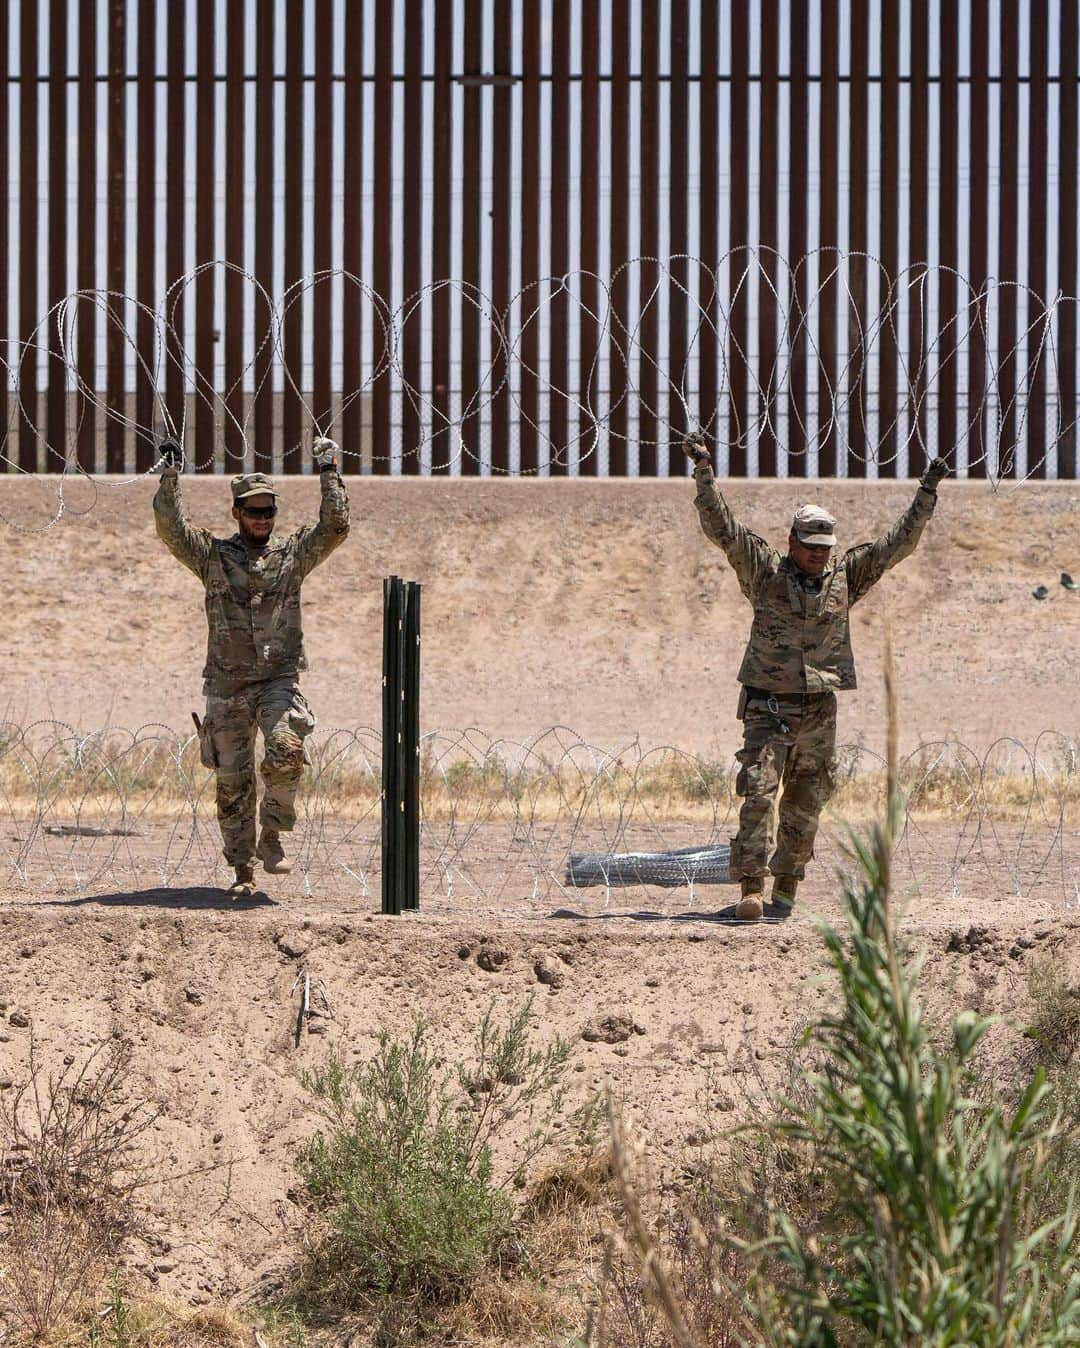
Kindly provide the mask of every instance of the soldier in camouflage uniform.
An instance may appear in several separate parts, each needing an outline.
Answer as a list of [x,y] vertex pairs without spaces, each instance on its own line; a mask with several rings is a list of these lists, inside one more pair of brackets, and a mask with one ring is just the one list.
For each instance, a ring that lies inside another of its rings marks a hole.
[[[203,582],[209,631],[207,659],[203,674],[207,709],[199,731],[202,762],[216,772],[216,801],[226,860],[235,868],[234,893],[250,892],[254,886],[253,859],[258,857],[269,874],[284,874],[291,869],[280,838],[295,825],[295,798],[305,761],[305,742],[316,720],[298,685],[299,673],[307,667],[302,635],[300,593],[304,578],[344,541],[349,529],[349,506],[331,440],[314,442],[322,496],[319,521],[283,538],[272,539],[279,493],[271,478],[259,472],[232,478],[232,514],[239,531],[225,540],[187,522],[177,470],[183,459],[179,446],[169,441],[161,449],[166,465],[153,503],[158,534],[172,554]],[[257,842],[254,746],[256,729],[262,730],[266,752],[261,767],[264,786]]]
[[[936,505],[936,487],[949,470],[943,459],[932,460],[910,506],[881,538],[833,557],[835,519],[818,506],[806,505],[796,511],[784,557],[736,520],[715,483],[708,450],[698,437],[688,437],[684,448],[694,464],[697,508],[704,534],[724,551],[754,612],[751,634],[738,675],[742,687],[738,713],[745,730],[736,790],[742,800],[737,837],[732,842],[731,865],[742,886],[736,916],[752,921],[763,917],[764,876],[773,875],[772,900],[780,919],[790,914],[798,885],[811,858],[819,817],[833,790],[837,692],[856,688],[848,610],[892,567],[913,552]],[[769,856],[775,799],[782,784],[776,846]]]

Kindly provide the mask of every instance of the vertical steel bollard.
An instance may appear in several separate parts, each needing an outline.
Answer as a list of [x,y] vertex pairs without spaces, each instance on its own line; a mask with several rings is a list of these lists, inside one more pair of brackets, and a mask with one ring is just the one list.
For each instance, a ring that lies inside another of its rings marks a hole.
[[394,576],[384,579],[382,821],[382,913],[395,914],[419,908],[419,743],[420,585]]

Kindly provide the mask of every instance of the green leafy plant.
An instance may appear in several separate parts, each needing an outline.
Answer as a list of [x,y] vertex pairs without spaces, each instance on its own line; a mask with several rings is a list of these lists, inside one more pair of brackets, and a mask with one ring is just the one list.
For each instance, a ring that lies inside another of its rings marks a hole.
[[118,1270],[114,1270],[109,1285],[109,1300],[103,1314],[92,1316],[87,1332],[87,1337],[90,1348],[131,1348],[132,1338],[132,1311],[126,1295],[122,1276]]
[[[541,1051],[529,1042],[530,1001],[500,1028],[489,1010],[480,1024],[474,1057],[467,1065],[449,1069],[429,1043],[428,1024],[419,1017],[405,1039],[382,1034],[376,1054],[368,1063],[347,1067],[337,1060],[303,1077],[327,1124],[302,1151],[298,1167],[322,1218],[322,1228],[308,1253],[307,1288],[324,1302],[346,1306],[368,1305],[388,1296],[422,1305],[456,1295],[505,1251],[512,1232],[513,1204],[506,1188],[543,1142],[559,1099],[558,1084],[569,1050],[561,1039]],[[516,1149],[517,1163],[497,1177],[491,1153],[494,1138],[525,1117],[529,1139]]]
[[[1080,1343],[1080,1271],[1075,1210],[1071,1190],[1055,1211],[1045,1211],[1045,1173],[1060,1131],[1042,1067],[1007,1106],[975,1090],[973,1055],[990,1024],[967,1010],[954,1019],[947,1044],[935,1045],[915,994],[920,962],[904,957],[892,919],[892,847],[904,813],[897,788],[896,717],[890,714],[887,805],[883,820],[848,845],[858,873],[845,884],[847,931],[821,925],[822,936],[839,985],[839,1010],[816,1021],[807,1035],[815,1065],[807,1068],[808,1097],[787,1105],[770,1131],[778,1146],[804,1147],[818,1168],[828,1197],[820,1223],[810,1227],[803,1213],[774,1208],[759,1239],[729,1238],[746,1263],[753,1340],[788,1348],[829,1348],[839,1344],[942,1348],[948,1345],[1038,1348]],[[612,1145],[627,1211],[626,1238],[638,1257],[645,1291],[664,1314],[670,1341],[691,1348],[697,1341],[674,1279],[660,1259],[632,1190],[625,1145],[615,1119]]]
[[1034,1199],[1056,1129],[1043,1072],[1038,1070],[1010,1113],[969,1095],[971,1059],[990,1022],[965,1011],[954,1020],[951,1047],[935,1050],[913,990],[919,967],[902,961],[889,916],[891,842],[900,814],[894,797],[886,823],[851,845],[863,878],[847,888],[847,936],[824,926],[823,938],[840,982],[841,1010],[813,1027],[813,1041],[826,1057],[810,1105],[779,1124],[778,1134],[808,1144],[827,1174],[845,1229],[829,1253],[816,1233],[800,1229],[783,1211],[775,1213],[772,1232],[757,1249],[768,1257],[764,1267],[779,1283],[764,1294],[762,1322],[774,1324],[769,1341],[806,1347],[849,1341],[890,1345],[1003,1344],[1047,1345],[1080,1341],[1080,1274],[1077,1267],[1076,1222],[1071,1197],[1061,1213],[1037,1226]]

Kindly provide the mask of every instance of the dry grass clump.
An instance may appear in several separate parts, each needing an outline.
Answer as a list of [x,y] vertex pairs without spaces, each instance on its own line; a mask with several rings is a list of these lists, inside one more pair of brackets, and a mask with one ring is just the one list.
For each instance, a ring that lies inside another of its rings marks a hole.
[[425,1337],[434,1337],[450,1344],[489,1344],[496,1348],[512,1343],[532,1344],[537,1342],[564,1341],[569,1327],[567,1307],[563,1300],[538,1277],[488,1271],[479,1278],[466,1295],[440,1309],[424,1332]]
[[[420,790],[424,815],[433,822],[445,822],[465,812],[479,820],[546,823],[641,810],[659,819],[714,824],[728,819],[738,804],[734,793],[735,765],[711,761],[671,748],[607,757],[598,753],[551,755],[537,747],[520,763],[494,751],[458,749],[436,753],[429,743],[422,758]],[[106,732],[79,740],[57,728],[32,743],[22,740],[20,727],[0,727],[0,805],[19,821],[60,814],[96,821],[162,821],[187,808],[212,809],[213,775],[200,763],[197,744],[166,735],[135,740],[120,731]],[[1080,780],[1074,747],[1051,737],[1031,752],[1004,741],[984,759],[957,742],[923,746],[902,763],[898,773],[910,815],[932,818],[959,818],[989,810],[1002,819],[1019,818],[1032,811],[1049,819],[1080,820]],[[356,821],[371,816],[380,807],[380,767],[363,740],[342,733],[308,741],[311,762],[301,784],[301,807],[317,814],[330,808],[341,820]],[[834,810],[857,818],[884,807],[886,778],[879,759],[857,744],[839,752]]]
[[306,1336],[303,1326],[294,1316],[240,1310],[223,1305],[192,1307],[165,1296],[135,1290],[115,1269],[111,1276],[102,1278],[92,1301],[79,1318],[65,1322],[56,1331],[36,1341],[40,1348],[305,1348]]
[[[961,819],[990,812],[999,820],[1018,820],[1029,814],[1052,822],[1080,820],[1080,775],[1068,761],[1032,766],[982,764],[967,753],[941,758],[922,750],[904,764],[900,777],[906,816],[922,819]],[[854,762],[840,767],[836,790],[829,807],[834,814],[854,819],[864,818],[884,810],[887,797],[887,775],[885,770],[857,771]]]
[[1080,1054],[1080,986],[1069,982],[1063,971],[1051,959],[1034,962],[1028,973],[1028,989],[1033,1008],[1032,1019],[1024,1034],[1033,1042],[1038,1063],[1051,1070],[1069,1067],[1076,1063]]
[[578,1278],[582,1268],[594,1261],[603,1244],[603,1231],[609,1220],[613,1199],[613,1172],[609,1150],[586,1145],[557,1157],[543,1169],[530,1186],[518,1218],[518,1228],[533,1267],[544,1271],[550,1282]]
[[260,1329],[257,1338],[252,1317],[224,1306],[190,1307],[165,1297],[137,1294],[127,1287],[119,1274],[114,1274],[109,1285],[107,1304],[86,1317],[73,1336],[67,1338],[65,1348],[250,1348],[261,1339],[269,1348],[278,1336]]
[[614,1181],[610,1152],[597,1150],[587,1143],[555,1158],[530,1184],[514,1224],[514,1239],[500,1263],[481,1276],[458,1302],[443,1308],[437,1319],[437,1332],[452,1343],[488,1343],[501,1346],[509,1343],[570,1342],[572,1334],[583,1327],[582,1285],[598,1272],[605,1245],[604,1230],[612,1225]]
[[68,1063],[58,1075],[46,1076],[32,1040],[28,1079],[9,1095],[0,1119],[0,1303],[18,1332],[30,1340],[46,1339],[80,1312],[139,1221],[135,1193],[147,1180],[136,1161],[138,1141],[154,1121],[155,1113],[135,1096],[131,1086],[131,1050],[128,1042],[116,1034],[94,1047],[81,1064]]

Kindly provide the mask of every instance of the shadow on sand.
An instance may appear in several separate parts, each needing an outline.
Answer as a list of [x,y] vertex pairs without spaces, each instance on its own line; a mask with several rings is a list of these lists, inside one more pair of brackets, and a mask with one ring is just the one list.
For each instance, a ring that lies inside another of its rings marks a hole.
[[58,907],[102,906],[107,907],[155,907],[165,909],[239,911],[277,906],[270,896],[261,891],[239,898],[234,897],[226,890],[214,887],[173,888],[159,887],[138,890],[89,895],[66,899],[38,900],[32,906]]
[[563,908],[549,913],[549,918],[582,921],[624,920],[642,922],[682,922],[705,923],[743,927],[784,921],[787,915],[774,904],[765,903],[763,917],[759,922],[747,921],[736,917],[734,904],[715,911],[691,910],[674,913],[659,912],[654,910],[586,912]]

